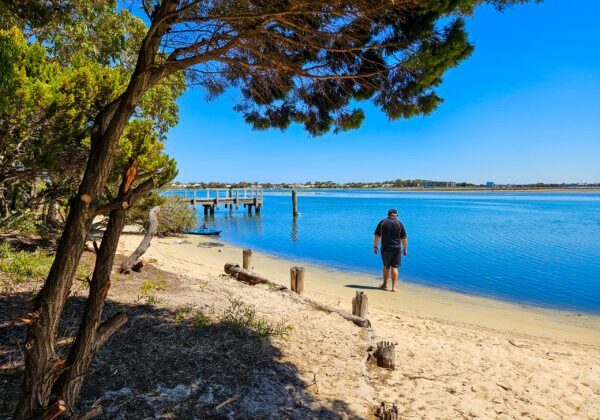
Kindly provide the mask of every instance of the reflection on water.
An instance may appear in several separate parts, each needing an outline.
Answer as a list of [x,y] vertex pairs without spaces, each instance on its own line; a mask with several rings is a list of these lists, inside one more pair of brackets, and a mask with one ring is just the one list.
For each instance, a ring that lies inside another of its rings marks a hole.
[[298,218],[297,216],[293,216],[292,218],[291,227],[291,234],[290,236],[292,241],[294,242],[298,241],[298,224],[297,220]]
[[555,193],[419,194],[360,190],[355,192],[323,191],[319,194],[302,192],[298,196],[303,215],[295,219],[291,213],[290,193],[266,193],[262,215],[249,215],[242,206],[237,210],[220,208],[214,216],[205,216],[198,208],[198,220],[221,230],[224,239],[242,246],[337,268],[378,274],[381,260],[372,253],[372,235],[376,222],[385,217],[388,208],[397,208],[408,232],[411,253],[403,261],[401,278],[406,281],[526,303],[600,313],[600,226],[598,222],[600,211],[600,194]]

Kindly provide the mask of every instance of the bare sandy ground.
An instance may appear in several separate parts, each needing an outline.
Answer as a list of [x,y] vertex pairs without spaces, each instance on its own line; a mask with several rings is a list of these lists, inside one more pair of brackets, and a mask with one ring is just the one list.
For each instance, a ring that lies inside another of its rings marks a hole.
[[[227,297],[234,296],[254,306],[260,315],[276,321],[284,320],[294,326],[291,339],[276,342],[283,362],[295,366],[313,405],[332,408],[342,416],[369,418],[373,414],[375,405],[382,401],[399,403],[403,418],[527,418],[544,419],[565,418],[600,419],[600,322],[598,318],[563,312],[537,310],[479,298],[402,284],[396,294],[377,290],[378,279],[367,275],[334,271],[254,253],[252,269],[275,282],[289,286],[289,268],[293,265],[305,265],[305,295],[325,303],[350,311],[352,297],[357,290],[364,290],[369,298],[369,317],[374,327],[370,330],[361,329],[335,315],[311,309],[286,293],[270,290],[265,286],[248,286],[222,275],[225,262],[241,262],[241,249],[227,244],[221,247],[202,247],[208,242],[219,242],[212,239],[190,236],[183,239],[155,239],[144,258],[155,258],[157,267],[183,276],[188,282],[186,292],[162,296],[163,305],[219,308],[226,304]],[[366,348],[381,339],[397,342],[397,370],[389,371],[365,365]],[[123,235],[120,252],[126,253],[134,249],[141,239],[139,235]]]

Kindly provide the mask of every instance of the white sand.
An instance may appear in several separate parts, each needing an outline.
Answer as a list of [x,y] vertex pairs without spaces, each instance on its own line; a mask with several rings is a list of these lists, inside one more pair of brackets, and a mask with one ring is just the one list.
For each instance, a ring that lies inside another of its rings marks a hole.
[[[156,258],[158,268],[186,276],[189,280],[189,294],[176,297],[165,296],[165,302],[178,305],[221,306],[225,295],[235,295],[254,305],[262,315],[275,320],[283,319],[295,326],[291,339],[277,344],[284,355],[283,362],[294,364],[307,384],[317,377],[317,386],[308,387],[317,405],[342,407],[338,410],[364,417],[372,415],[374,405],[382,401],[399,403],[404,418],[442,418],[471,417],[494,418],[600,418],[600,319],[564,312],[526,308],[501,302],[400,283],[397,293],[347,287],[351,285],[377,287],[379,280],[372,276],[331,270],[253,252],[253,270],[275,282],[289,286],[289,268],[293,265],[305,266],[305,295],[349,311],[355,290],[365,290],[369,298],[369,310],[373,331],[361,329],[335,315],[313,310],[291,298],[288,294],[269,290],[263,286],[248,286],[221,276],[225,262],[241,262],[241,248],[226,244],[221,248],[201,248],[197,244],[219,240],[188,236],[185,244],[173,238],[155,239],[144,258]],[[384,339],[397,342],[397,370],[389,371],[364,365],[367,346]],[[121,242],[121,252],[131,252],[142,238],[136,235],[124,235]],[[199,281],[208,282],[206,287],[198,287]]]

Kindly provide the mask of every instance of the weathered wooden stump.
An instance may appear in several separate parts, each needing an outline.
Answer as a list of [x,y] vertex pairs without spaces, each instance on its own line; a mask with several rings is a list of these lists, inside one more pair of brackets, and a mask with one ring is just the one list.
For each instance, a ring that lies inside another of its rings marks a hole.
[[379,407],[376,414],[377,418],[384,420],[399,420],[399,409],[393,402],[390,406],[386,406],[385,402],[382,402]]
[[366,294],[362,291],[357,291],[355,296],[352,300],[352,314],[358,316],[362,318],[368,318],[368,298]]
[[377,362],[377,366],[391,369],[395,369],[395,343],[387,341],[382,341],[377,343],[377,347],[374,355],[375,355]]
[[299,293],[297,294],[302,294],[304,290],[304,267],[292,267],[290,270],[290,289],[294,292]]
[[251,264],[252,250],[250,249],[244,249],[243,252],[243,268],[249,270],[251,269]]

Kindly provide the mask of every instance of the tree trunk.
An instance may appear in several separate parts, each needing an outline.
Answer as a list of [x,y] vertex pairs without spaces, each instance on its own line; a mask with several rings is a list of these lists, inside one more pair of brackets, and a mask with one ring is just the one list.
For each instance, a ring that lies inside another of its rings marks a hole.
[[15,416],[16,420],[35,417],[42,412],[48,403],[53,384],[66,367],[64,361],[56,360],[56,337],[58,325],[89,230],[92,221],[95,215],[95,205],[103,189],[112,166],[115,146],[139,98],[145,89],[142,76],[134,76],[128,88],[119,100],[107,106],[98,118],[92,131],[91,142],[92,146],[82,181],[76,196],[72,198],[70,209],[51,269],[45,282],[37,297],[33,312],[29,314],[30,322],[24,347],[25,367],[19,402]]
[[127,322],[127,316],[122,313],[118,313],[100,325],[100,321],[106,297],[110,287],[110,276],[119,239],[126,220],[126,210],[122,207],[110,212],[108,224],[96,257],[96,262],[90,285],[90,289],[83,320],[76,339],[65,364],[70,368],[64,372],[56,384],[53,398],[64,401],[69,416],[74,414],[75,406],[87,369],[100,348],[121,326]]
[[[74,275],[81,256],[98,201],[112,167],[115,148],[126,124],[139,100],[146,90],[161,79],[164,73],[155,71],[155,61],[160,41],[168,26],[157,26],[153,24],[142,42],[134,71],[125,92],[98,114],[91,132],[91,148],[84,174],[76,195],[71,200],[69,212],[53,263],[46,280],[36,299],[33,311],[28,315],[29,323],[24,349],[25,368],[18,405],[14,415],[16,419],[36,418],[49,409],[48,404],[55,381],[70,368],[64,360],[57,360],[56,353],[57,329],[64,305],[70,291]],[[160,3],[155,19],[163,17],[177,8],[178,2],[165,1]],[[89,348],[87,331],[90,325],[81,325],[78,337],[84,348]],[[96,347],[102,341],[103,333],[109,333],[114,327],[105,325],[96,332]],[[73,401],[69,394],[79,389],[62,386],[59,395],[65,395]],[[111,247],[107,241],[105,259],[99,258],[97,264],[105,264]],[[69,359],[84,359],[89,356],[78,351],[76,356]],[[88,304],[91,312],[99,310],[97,302]],[[53,405],[61,406],[61,400],[54,400]],[[108,288],[102,287],[102,293],[107,292]],[[85,320],[90,317],[87,310]],[[69,374],[70,382],[75,378]],[[85,366],[90,363],[78,362]],[[79,366],[73,366],[77,370],[81,370]],[[117,318],[113,323],[119,323]]]
[[160,210],[160,206],[156,206],[151,209],[149,213],[149,227],[141,243],[136,249],[121,265],[120,272],[123,273],[127,273],[131,272],[132,268],[138,263],[138,259],[144,254],[150,245],[151,241],[153,237],[156,233],[158,228],[158,219],[157,217]]
[[59,202],[55,200],[51,200],[51,202],[49,203],[46,215],[45,220],[46,225],[51,228],[55,228],[60,227],[62,223],[61,218],[60,210],[60,206]]
[[8,212],[8,207],[6,199],[5,191],[4,182],[0,182],[0,216],[1,218],[5,218],[7,216]]
[[115,206],[109,214],[108,224],[96,256],[96,262],[90,286],[89,294],[83,318],[74,344],[71,348],[66,364],[69,368],[63,372],[60,378],[54,386],[52,401],[63,401],[68,415],[74,414],[75,407],[86,372],[93,359],[104,343],[123,325],[127,322],[127,316],[122,313],[116,314],[100,325],[100,320],[107,295],[111,284],[110,279],[115,256],[121,234],[126,222],[126,211],[140,195],[149,190],[152,185],[152,181],[144,183],[138,187],[131,194],[131,187],[136,177],[136,166],[133,162],[128,165],[125,171]]

